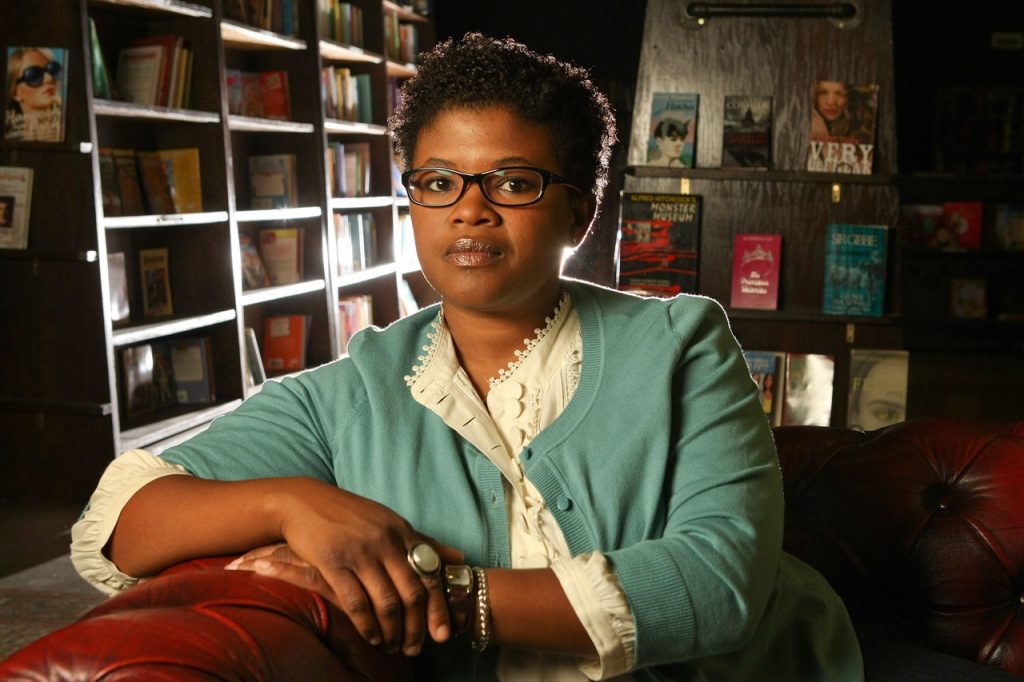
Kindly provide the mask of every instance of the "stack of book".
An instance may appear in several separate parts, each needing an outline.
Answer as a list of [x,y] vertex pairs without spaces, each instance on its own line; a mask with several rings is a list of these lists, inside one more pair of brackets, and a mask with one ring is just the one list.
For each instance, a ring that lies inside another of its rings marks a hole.
[[160,35],[136,39],[119,51],[116,78],[117,92],[122,99],[140,104],[179,108],[188,107],[190,100],[193,54],[181,36],[169,35]]

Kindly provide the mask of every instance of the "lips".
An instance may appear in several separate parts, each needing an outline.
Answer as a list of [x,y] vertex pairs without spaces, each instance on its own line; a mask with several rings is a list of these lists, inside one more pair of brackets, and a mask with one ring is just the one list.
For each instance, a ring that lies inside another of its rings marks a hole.
[[469,238],[460,238],[451,244],[445,252],[445,260],[458,267],[483,267],[491,264],[502,257],[502,250],[495,245],[480,240]]

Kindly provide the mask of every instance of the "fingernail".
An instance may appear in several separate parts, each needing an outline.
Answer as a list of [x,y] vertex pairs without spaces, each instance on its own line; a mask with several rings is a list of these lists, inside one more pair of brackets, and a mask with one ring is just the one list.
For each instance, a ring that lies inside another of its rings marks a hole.
[[403,653],[408,657],[412,657],[416,656],[420,653],[421,647],[419,644],[415,644],[409,646],[405,648]]
[[369,644],[373,646],[378,646],[381,644],[382,640],[380,636],[374,635],[368,639]]
[[435,634],[435,641],[441,642],[447,640],[450,634],[449,625],[441,625],[436,629]]
[[266,573],[271,572],[272,567],[272,563],[264,559],[258,559],[253,562],[253,570],[259,573]]
[[225,570],[237,570],[238,566],[241,564],[242,558],[238,557],[230,562],[225,566]]

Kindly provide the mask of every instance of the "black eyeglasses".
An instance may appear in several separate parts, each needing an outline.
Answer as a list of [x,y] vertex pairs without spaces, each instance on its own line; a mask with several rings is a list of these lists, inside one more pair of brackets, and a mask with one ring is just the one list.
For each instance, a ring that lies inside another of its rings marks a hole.
[[535,203],[543,197],[546,190],[551,184],[565,184],[580,189],[570,181],[547,170],[522,166],[501,168],[474,174],[443,168],[415,168],[402,174],[402,183],[408,191],[410,201],[418,205],[430,207],[445,207],[457,203],[471,184],[475,183],[479,185],[484,196],[492,203],[502,206],[523,206]]
[[23,70],[21,76],[17,79],[16,83],[24,83],[30,87],[38,87],[42,85],[47,73],[55,80],[61,75],[63,66],[58,62],[54,61],[50,61],[44,66],[35,65],[27,67]]

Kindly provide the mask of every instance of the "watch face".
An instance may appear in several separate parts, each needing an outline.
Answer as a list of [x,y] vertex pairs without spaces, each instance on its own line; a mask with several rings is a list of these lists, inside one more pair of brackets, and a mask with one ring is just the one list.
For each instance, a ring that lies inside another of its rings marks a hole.
[[456,592],[460,594],[466,594],[472,590],[474,582],[474,576],[471,568],[467,566],[456,565],[454,566],[446,566],[445,571],[446,585],[449,592]]

